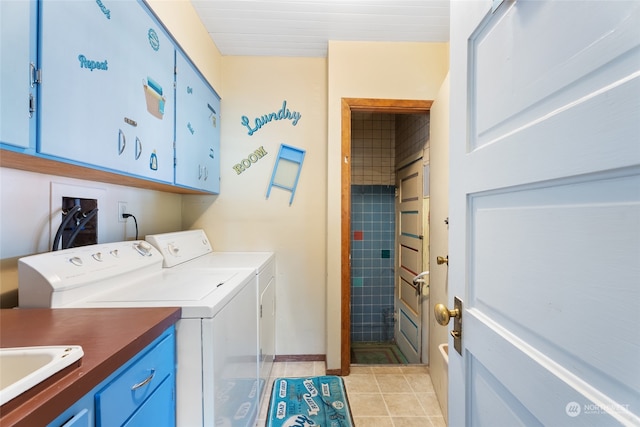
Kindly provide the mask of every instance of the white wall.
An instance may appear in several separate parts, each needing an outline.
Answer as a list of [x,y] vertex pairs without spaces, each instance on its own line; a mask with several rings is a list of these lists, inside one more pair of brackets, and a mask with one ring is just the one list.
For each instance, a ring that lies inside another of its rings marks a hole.
[[340,263],[341,245],[340,231],[341,225],[341,164],[343,160],[341,153],[341,98],[360,98],[434,100],[448,69],[448,43],[388,43],[340,42],[334,41],[329,43],[328,58],[328,136],[327,171],[327,318],[326,334],[327,346],[327,369],[340,369],[341,305],[341,267]]
[[448,300],[448,265],[437,265],[436,257],[448,255],[448,226],[445,222],[449,215],[448,211],[449,199],[448,195],[449,187],[449,79],[448,74],[431,108],[430,175],[430,199],[431,203],[430,220],[430,236],[429,240],[430,250],[430,298],[428,310],[431,319],[429,326],[430,347],[429,351],[430,371],[432,382],[442,410],[443,416],[447,419],[448,368],[438,348],[440,344],[448,342],[448,328],[437,324],[433,319],[433,308],[435,304],[442,303],[446,304]]
[[[224,57],[222,70],[225,97],[221,106],[221,190],[219,196],[183,196],[183,228],[204,228],[217,251],[275,251],[277,259],[277,349],[277,355],[325,355],[326,203],[326,60],[322,58]],[[273,187],[268,200],[265,195],[281,143],[303,149],[306,153],[293,203],[289,206],[290,192]],[[250,136],[248,128],[242,124],[242,116],[247,116],[251,127],[255,128],[255,118],[279,111],[286,99],[286,109],[302,114],[295,127],[292,120],[271,120]],[[262,147],[266,154],[239,174],[233,167]]]

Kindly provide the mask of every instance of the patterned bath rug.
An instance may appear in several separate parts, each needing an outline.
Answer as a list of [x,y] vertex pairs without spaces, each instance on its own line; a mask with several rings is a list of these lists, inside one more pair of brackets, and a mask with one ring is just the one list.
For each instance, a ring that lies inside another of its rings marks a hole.
[[354,426],[343,381],[339,376],[319,376],[317,377],[295,378],[277,378],[274,383],[270,399],[268,416],[266,427],[350,427]]

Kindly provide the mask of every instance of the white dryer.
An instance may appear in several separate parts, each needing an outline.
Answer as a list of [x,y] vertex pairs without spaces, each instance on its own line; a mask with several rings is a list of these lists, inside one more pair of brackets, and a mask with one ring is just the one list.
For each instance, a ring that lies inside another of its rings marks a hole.
[[202,269],[211,269],[215,271],[227,268],[233,269],[248,268],[255,272],[257,283],[257,318],[258,338],[257,342],[258,364],[258,375],[260,386],[260,394],[259,401],[263,400],[265,393],[265,385],[269,380],[276,352],[276,317],[276,261],[274,252],[217,252],[213,250],[211,243],[203,229],[192,230],[146,236],[146,241],[150,243],[163,254],[163,267],[178,271],[183,270],[198,271]]
[[147,307],[162,306],[181,307],[181,318],[176,325],[177,352],[176,397],[177,426],[185,427],[204,426],[253,427],[257,418],[260,383],[257,376],[257,281],[255,269],[232,268],[214,269],[175,269],[163,268],[163,257],[157,249],[145,241],[135,241],[93,245],[25,257],[19,260],[19,307],[81,308],[100,307]]

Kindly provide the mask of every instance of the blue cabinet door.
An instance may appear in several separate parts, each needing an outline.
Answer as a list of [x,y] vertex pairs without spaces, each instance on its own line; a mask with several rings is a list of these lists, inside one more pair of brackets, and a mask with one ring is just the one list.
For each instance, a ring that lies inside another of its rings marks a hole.
[[[175,424],[175,402],[171,396],[175,388],[175,352],[176,345],[175,334],[172,332],[146,349],[146,353],[135,359],[121,373],[97,392],[95,397],[96,409],[96,427],[121,426],[124,422],[145,407],[143,412],[148,413],[151,407],[165,407],[166,411],[161,413],[167,416],[165,423],[159,424],[149,423],[155,426],[167,426]],[[165,390],[168,386],[168,398]],[[135,418],[140,420],[141,416]]]
[[135,414],[124,423],[122,427],[176,427],[176,422],[175,399],[174,392],[175,390],[174,383],[171,378],[167,378],[157,389],[154,393],[152,398],[145,401],[135,413]]
[[143,4],[135,1],[76,1],[42,0],[40,19],[40,47],[43,76],[40,100],[41,110],[38,148],[40,153],[96,167],[169,183],[173,182],[174,79],[175,47],[169,37]]
[[95,425],[94,418],[94,411],[93,396],[89,393],[66,410],[50,423],[46,427],[92,427]]
[[175,184],[197,189],[219,194],[220,174],[220,98],[182,53],[178,52],[176,56],[176,149]]
[[35,150],[35,105],[37,96],[36,71],[36,28],[37,4],[35,0],[23,1],[0,1],[0,73],[0,143],[2,147],[26,152]]
[[[86,427],[136,426],[175,427],[176,421],[175,381],[176,377],[176,343],[175,326],[171,326],[150,344],[122,366],[115,371],[74,404],[59,415],[46,427]],[[150,368],[155,373],[150,379],[136,383],[134,378],[146,375]],[[130,387],[133,379],[133,389]]]
[[92,425],[90,415],[91,417],[91,412],[85,408],[75,415],[68,421],[64,423],[62,427],[91,427]]

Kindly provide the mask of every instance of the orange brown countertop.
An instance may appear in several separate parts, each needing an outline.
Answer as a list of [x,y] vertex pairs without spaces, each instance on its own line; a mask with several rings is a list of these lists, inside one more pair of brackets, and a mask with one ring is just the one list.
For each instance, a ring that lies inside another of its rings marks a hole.
[[84,353],[79,366],[73,365],[5,404],[0,407],[0,425],[4,427],[15,426],[44,426],[86,394],[155,339],[165,330],[179,320],[181,309],[166,308],[44,309],[0,309],[0,348],[49,345],[81,345]]

